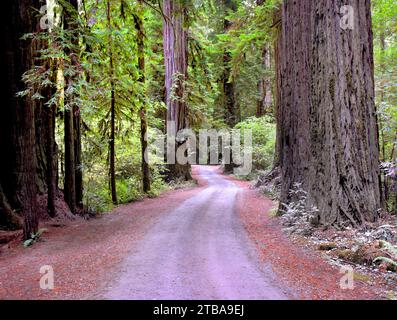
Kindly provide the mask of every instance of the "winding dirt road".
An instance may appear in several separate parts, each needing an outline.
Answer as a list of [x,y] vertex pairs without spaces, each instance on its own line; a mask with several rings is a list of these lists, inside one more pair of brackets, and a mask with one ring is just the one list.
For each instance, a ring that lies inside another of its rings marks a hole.
[[[24,249],[20,238],[5,246],[0,246],[0,299],[44,300],[127,299],[248,299],[273,299],[364,300],[384,297],[382,283],[357,281],[354,290],[342,290],[340,286],[340,269],[326,261],[317,251],[293,241],[285,235],[278,220],[268,215],[273,203],[249,187],[249,183],[240,181],[218,174],[218,167],[194,167],[193,172],[199,183],[198,187],[167,191],[153,199],[149,198],[119,207],[97,219],[66,221],[64,227],[55,226],[51,220],[41,226],[48,229],[41,240],[31,247]],[[40,286],[41,266],[53,266],[56,285],[53,290],[42,290]]]
[[198,174],[208,182],[207,188],[180,204],[173,210],[163,215],[144,236],[122,264],[118,278],[105,294],[105,299],[185,299],[189,300],[204,299],[226,300],[231,299],[249,300],[254,299],[287,299],[286,294],[275,284],[274,275],[259,264],[256,252],[247,236],[235,209],[236,197],[239,191],[239,187],[226,179],[210,167],[200,167]]

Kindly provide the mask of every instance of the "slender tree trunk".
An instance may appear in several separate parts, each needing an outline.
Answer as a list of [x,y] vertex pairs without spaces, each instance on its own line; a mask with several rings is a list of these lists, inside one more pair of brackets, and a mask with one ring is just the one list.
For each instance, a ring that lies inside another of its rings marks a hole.
[[40,0],[20,0],[5,2],[3,10],[7,13],[2,21],[3,25],[5,50],[3,50],[3,71],[5,91],[5,101],[0,111],[0,147],[2,151],[2,165],[0,171],[0,183],[2,187],[2,204],[7,212],[7,202],[12,209],[24,216],[24,239],[30,238],[38,229],[38,210],[36,198],[37,193],[36,176],[36,161],[35,134],[33,102],[30,96],[21,98],[16,96],[17,92],[25,91],[25,85],[22,80],[22,74],[33,67],[33,59],[37,43],[31,40],[20,40],[24,34],[38,32],[39,20],[35,11],[40,9],[41,5]]
[[[141,102],[142,106],[140,110],[140,115],[141,125],[140,130],[141,150],[142,172],[142,179],[143,191],[146,193],[150,192],[151,188],[150,173],[150,169],[149,164],[147,161],[147,151],[148,147],[147,136],[148,124],[147,126],[146,107],[146,93]],[[145,86],[145,45],[144,41],[145,35],[143,17],[143,7],[142,0],[138,0],[138,5],[137,12],[134,16],[135,27],[137,31],[138,61],[138,66],[140,73],[139,81]]]
[[[46,176],[48,167],[47,162],[46,151],[48,143],[47,138],[47,107],[42,103],[38,103],[36,102],[34,107],[35,117],[35,129],[37,165],[37,176],[36,180],[38,192],[40,194],[45,194],[47,186],[46,181]],[[44,89],[41,93],[45,98],[50,94],[48,90]],[[39,88],[36,90],[40,90]]]
[[[258,95],[259,93],[257,104],[257,111],[256,113],[257,117],[261,117],[265,115],[265,109],[267,112],[271,105],[272,96],[271,89],[271,82],[267,75],[258,81]],[[262,50],[262,61],[263,69],[267,71],[271,68],[271,64],[270,51],[267,43]],[[265,2],[265,0],[256,0],[256,5],[259,6],[263,5]]]
[[[182,0],[163,0],[164,20],[163,25],[164,53],[166,72],[165,78],[167,113],[167,134],[169,139],[175,141],[176,134],[181,130],[188,128],[185,81],[187,80],[188,58],[188,40],[186,26],[187,13]],[[169,164],[169,173],[170,179],[174,179],[191,180],[190,165],[177,164]],[[174,154],[172,148],[176,149],[184,145],[187,141],[177,141],[175,144],[169,141],[167,150],[168,154]]]
[[[232,128],[240,121],[241,117],[237,102],[236,101],[236,86],[235,82],[231,77],[232,69],[231,62],[232,58],[231,53],[225,49],[223,59],[223,65],[224,69],[223,78],[224,107],[225,107],[225,122]],[[237,6],[233,0],[223,0],[224,8],[225,12],[225,16],[229,13],[229,9],[235,12],[237,11]],[[232,22],[225,18],[224,21],[224,32],[227,33],[232,26]]]
[[81,121],[80,108],[75,106],[73,110],[73,118],[74,140],[74,148],[75,164],[76,168],[75,173],[75,179],[76,201],[76,206],[79,210],[83,210],[83,178],[82,159],[82,155],[81,132]]
[[[268,75],[264,75],[262,79],[259,80],[258,85],[258,92],[257,111],[256,113],[257,117],[261,117],[267,114],[273,114],[272,105],[272,95],[271,80]],[[262,60],[263,70],[269,73],[271,66],[271,58],[269,45],[265,45],[262,50]]]
[[[55,206],[55,202],[57,187],[57,148],[55,138],[56,114],[56,105],[52,104],[53,105],[45,106],[45,126],[47,139],[46,148],[46,162],[47,166],[46,171],[47,200],[47,210],[50,217],[55,217],[56,213]],[[50,70],[52,79],[52,83],[56,83],[56,73],[57,69],[55,63],[49,66]],[[56,90],[56,87],[50,87],[46,89],[48,90],[47,95],[50,99],[53,96]]]
[[370,0],[351,0],[350,4],[354,10],[354,29],[345,30],[340,27],[339,2],[331,0],[313,1],[283,1],[283,26],[281,62],[281,103],[282,173],[283,177],[282,194],[282,202],[287,203],[294,200],[289,192],[295,183],[301,183],[301,187],[308,192],[307,205],[319,208],[318,222],[323,225],[341,224],[347,221],[354,225],[376,220],[381,205],[379,183],[379,150],[374,99],[373,40],[371,24]]
[[64,139],[65,151],[64,160],[65,164],[64,185],[64,195],[65,201],[68,205],[70,209],[73,213],[76,213],[76,193],[75,172],[76,172],[75,155],[74,153],[75,149],[74,142],[75,144],[74,131],[73,111],[69,109],[65,109],[64,116]]
[[[222,79],[223,83],[223,87],[224,109],[225,113],[224,115],[226,124],[231,128],[234,128],[237,123],[241,120],[241,113],[237,102],[236,95],[236,85],[235,80],[231,78],[232,70],[232,64],[231,66],[232,57],[231,52],[225,49],[223,55],[223,74]],[[230,10],[236,12],[237,10],[237,6],[234,0],[223,0],[224,14],[225,14],[224,23],[224,33],[228,32],[232,26],[232,22],[227,19],[226,16]],[[233,156],[231,153],[230,159],[230,163],[224,163],[224,173],[232,173],[235,166],[233,162]]]
[[[382,116],[378,116],[378,121],[379,129],[381,137],[381,157],[383,163],[387,161],[385,142],[384,127],[382,119]],[[380,67],[382,74],[382,78],[385,74],[385,65],[383,59],[384,59],[384,55],[386,48],[385,34],[381,32],[380,38],[382,58],[382,62]],[[388,186],[388,180],[386,175],[382,171],[383,177],[383,186],[384,204],[387,205],[389,197]],[[381,79],[380,92],[380,103],[383,104],[385,100],[385,88],[384,79]]]
[[[112,47],[113,43],[111,34],[109,36],[108,46],[109,64],[109,75],[110,79],[111,93],[110,126],[109,149],[109,162],[110,166],[109,170],[112,201],[114,204],[118,204],[116,183],[115,164],[115,126],[116,100],[115,93],[114,70],[113,51]],[[107,0],[107,19],[109,33],[112,30],[110,0]]]
[[281,137],[281,116],[280,118],[281,110],[281,68],[280,59],[282,40],[282,32],[281,25],[282,27],[281,18],[282,12],[281,8],[277,8],[274,13],[273,20],[276,36],[274,42],[274,54],[275,76],[275,84],[274,88],[275,102],[275,108],[276,128],[276,135],[275,154],[273,166],[275,168],[280,168],[282,155],[281,154],[281,144],[282,146]]
[[[64,115],[64,132],[65,156],[64,195],[65,201],[68,205],[73,213],[77,213],[81,206],[80,199],[82,194],[81,155],[81,149],[80,122],[79,107],[76,105],[74,96],[66,96],[66,101],[68,106],[65,110]],[[68,1],[75,12],[70,12],[70,9],[65,9],[65,29],[75,32],[72,42],[74,48],[78,46],[77,24],[76,17],[78,10],[78,0],[68,0]],[[73,67],[77,70],[78,60],[77,56],[72,50],[68,49],[64,52],[71,58],[71,67]],[[69,76],[64,78],[66,87],[70,87],[73,86],[76,76]]]

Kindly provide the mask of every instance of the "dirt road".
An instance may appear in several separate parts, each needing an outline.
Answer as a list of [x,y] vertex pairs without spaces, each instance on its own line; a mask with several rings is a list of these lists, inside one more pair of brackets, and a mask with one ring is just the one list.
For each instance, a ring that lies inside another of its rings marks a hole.
[[[51,221],[41,226],[48,229],[39,242],[27,249],[23,248],[20,239],[0,248],[0,299],[51,299],[56,300],[85,299],[310,299],[335,299],[339,300],[374,299],[380,296],[376,290],[380,285],[356,280],[355,290],[342,290],[340,286],[340,270],[323,259],[320,253],[292,241],[283,231],[278,219],[269,217],[273,202],[250,188],[249,184],[220,174],[217,167],[193,167],[194,176],[199,182],[199,186],[180,190],[170,190],[153,199],[147,198],[137,202],[121,206],[97,219],[86,221],[81,219],[68,223],[63,227],[55,227]],[[55,285],[54,290],[44,290],[40,288],[41,266],[50,266],[54,269]]]
[[286,299],[285,293],[275,285],[272,274],[268,271],[262,270],[257,260],[257,255],[250,242],[235,209],[236,197],[240,188],[209,167],[201,167],[199,173],[208,183],[207,188],[180,204],[175,209],[161,217],[126,259],[122,266],[120,276],[114,285],[104,296],[109,299]]

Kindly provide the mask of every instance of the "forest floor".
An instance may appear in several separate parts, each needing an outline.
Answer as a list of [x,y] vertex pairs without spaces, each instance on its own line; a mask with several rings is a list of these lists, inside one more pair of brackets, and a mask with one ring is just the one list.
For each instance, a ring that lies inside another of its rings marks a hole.
[[[355,273],[354,290],[343,290],[340,285],[342,275],[339,266],[330,263],[322,253],[309,246],[301,239],[290,238],[284,232],[279,219],[271,217],[269,213],[275,204],[250,187],[250,183],[220,175],[218,167],[194,167],[194,175],[198,182],[198,187],[166,192],[156,199],[148,199],[119,207],[110,213],[89,221],[81,220],[70,222],[61,227],[47,223],[42,226],[48,229],[39,242],[28,248],[23,248],[19,238],[0,248],[0,299],[64,299],[169,298],[192,299],[199,298],[216,299],[220,298],[307,299],[386,299],[389,288],[379,281],[370,279],[360,273]],[[45,265],[53,266],[55,278],[55,290],[41,290],[39,284],[41,276],[40,268]],[[170,286],[175,289],[173,293],[165,289]]]

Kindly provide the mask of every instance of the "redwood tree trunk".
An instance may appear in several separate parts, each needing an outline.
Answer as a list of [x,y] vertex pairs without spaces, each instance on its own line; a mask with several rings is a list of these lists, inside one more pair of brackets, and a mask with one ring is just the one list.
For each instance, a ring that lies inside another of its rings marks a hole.
[[[45,106],[45,117],[46,143],[45,147],[46,151],[46,175],[47,197],[47,210],[50,217],[55,217],[56,213],[55,206],[55,202],[57,187],[57,147],[55,139],[56,115],[56,105],[52,104],[54,105]],[[57,69],[55,64],[50,66],[52,81],[54,83],[56,83],[56,73]],[[51,98],[54,94],[57,88],[50,87],[46,89],[48,90],[47,95]]]
[[[258,85],[258,95],[259,97],[257,103],[257,111],[256,113],[257,117],[261,117],[267,114],[273,114],[272,105],[272,93],[271,80],[267,74],[259,80]],[[265,45],[262,50],[262,62],[263,70],[268,73],[271,68],[271,58],[269,45]]]
[[[82,206],[82,187],[81,156],[80,113],[79,108],[75,102],[75,97],[70,96],[66,98],[68,104],[68,108],[65,108],[64,119],[64,123],[65,163],[64,194],[65,201],[68,205],[73,213],[77,213]],[[78,7],[78,0],[68,0],[74,12],[71,12],[70,9],[65,8],[65,30],[74,31],[72,42],[72,50],[67,49],[65,53],[70,57],[71,67],[77,68],[78,63],[77,56],[73,51],[78,45],[77,17]],[[65,77],[65,86],[73,86],[76,76]]]
[[[231,74],[232,68],[231,63],[232,57],[230,52],[225,48],[223,59],[223,64],[224,69],[223,76],[223,90],[224,96],[225,118],[225,122],[232,128],[239,122],[241,117],[240,112],[236,99],[236,86],[235,81],[231,78]],[[237,11],[237,6],[233,0],[223,0],[224,8],[225,12],[225,16],[230,12],[228,10]],[[224,32],[227,33],[232,26],[232,22],[225,18],[224,21]]]
[[64,137],[65,159],[64,164],[65,168],[64,179],[64,198],[70,209],[74,213],[76,213],[76,192],[75,173],[76,169],[75,156],[74,152],[75,150],[74,142],[75,144],[74,131],[73,111],[69,109],[65,109],[64,116]]
[[[239,107],[237,102],[236,95],[236,85],[235,80],[231,78],[232,68],[231,61],[232,63],[232,57],[231,52],[226,49],[225,48],[223,56],[223,73],[222,77],[223,85],[223,90],[225,117],[225,121],[228,126],[232,129],[241,119],[241,115]],[[237,10],[237,6],[234,0],[223,0],[224,12],[225,16],[224,21],[224,33],[227,33],[232,26],[232,22],[227,19],[225,15],[229,14],[229,10],[236,12]],[[233,172],[235,166],[233,162],[233,154],[231,153],[230,159],[230,163],[224,163],[224,172],[229,173]]]
[[[55,137],[55,104],[48,106],[46,102],[50,101],[56,92],[56,85],[49,85],[42,88],[38,88],[44,98],[44,100],[35,103],[35,126],[36,144],[37,166],[37,185],[39,194],[47,194],[47,212],[50,217],[54,217],[56,213],[55,210],[55,201],[57,185],[56,180],[57,168],[56,170],[57,157]],[[49,72],[49,80],[54,84],[56,83],[56,75],[57,71],[55,63],[56,62],[49,59],[43,62],[42,69]],[[50,45],[52,45],[50,41],[41,41],[39,44],[41,48],[46,48]]]
[[323,225],[340,224],[347,221],[354,225],[376,220],[380,206],[379,173],[379,151],[374,99],[374,73],[370,0],[353,0],[349,3],[354,9],[354,30],[340,28],[340,8],[343,4],[339,1],[331,0],[313,1],[283,1],[283,24],[281,54],[281,123],[282,173],[283,177],[282,194],[282,202],[287,203],[293,200],[288,194],[294,183],[299,182],[308,193],[307,206],[315,205],[319,210],[318,221]]
[[[164,17],[163,28],[164,50],[164,55],[166,71],[165,78],[167,113],[167,131],[168,137],[175,137],[177,132],[188,127],[185,82],[187,80],[188,58],[188,37],[185,24],[187,17],[186,9],[182,0],[163,0]],[[171,179],[191,180],[190,165],[177,164],[169,164],[169,173]],[[187,141],[181,141],[174,143],[176,148],[181,146]],[[175,147],[171,144],[168,144],[168,153],[172,152],[171,148]],[[172,122],[176,126],[171,126]]]
[[0,183],[2,187],[2,203],[9,203],[10,207],[24,216],[24,239],[30,238],[32,234],[38,231],[38,214],[36,197],[37,193],[36,178],[36,157],[33,101],[29,96],[21,98],[16,96],[17,92],[25,90],[25,86],[22,80],[22,74],[33,67],[33,60],[35,48],[33,40],[20,40],[23,35],[38,31],[38,19],[36,10],[40,10],[41,4],[39,0],[16,0],[5,2],[3,10],[7,13],[2,21],[3,25],[5,49],[3,55],[3,72],[5,91],[5,100],[0,112],[0,147],[2,151],[2,165],[0,171]]
[[[147,161],[147,151],[148,147],[147,136],[148,124],[147,126],[146,105],[146,93],[141,102],[142,106],[140,112],[141,127],[140,130],[141,150],[142,172],[142,179],[143,191],[146,193],[150,192],[151,188],[150,173],[150,169],[149,164]],[[135,27],[137,31],[138,61],[138,66],[140,73],[139,81],[145,86],[145,45],[144,41],[145,35],[143,17],[143,9],[142,0],[138,0],[138,8],[137,12],[134,16]]]
[[73,125],[74,133],[74,153],[76,170],[75,171],[75,175],[76,205],[79,210],[83,210],[83,179],[82,160],[81,127],[81,122],[80,107],[75,106],[73,110],[73,121],[74,127]]
[[280,51],[282,43],[282,26],[281,19],[282,12],[281,8],[277,8],[274,13],[273,18],[273,22],[276,36],[274,42],[274,60],[275,74],[274,99],[275,107],[276,129],[276,135],[275,154],[273,166],[275,168],[280,168],[282,155],[281,154],[281,119],[280,115],[281,111],[281,61],[280,57],[281,51]]

